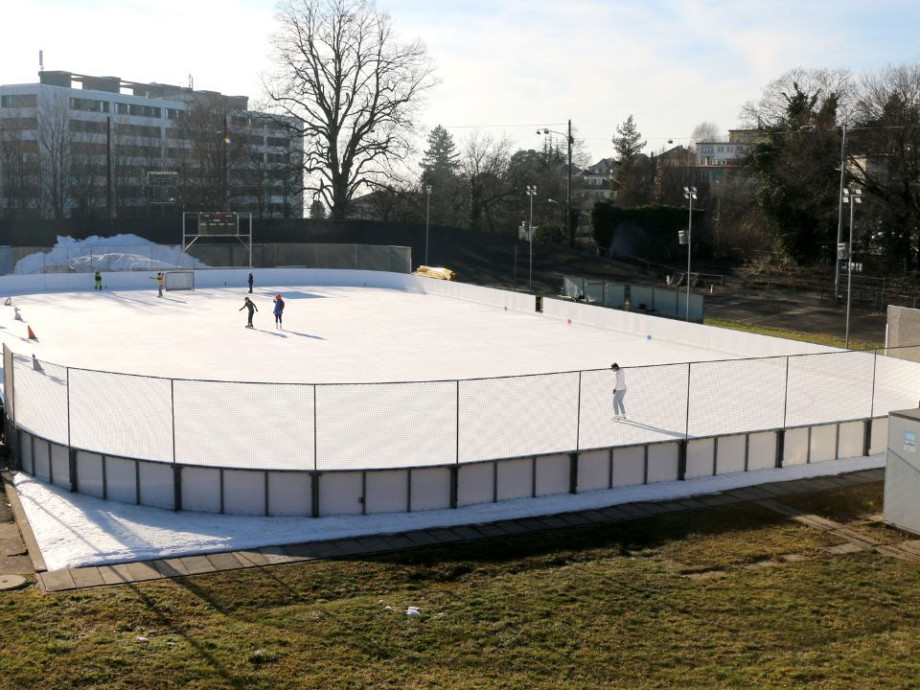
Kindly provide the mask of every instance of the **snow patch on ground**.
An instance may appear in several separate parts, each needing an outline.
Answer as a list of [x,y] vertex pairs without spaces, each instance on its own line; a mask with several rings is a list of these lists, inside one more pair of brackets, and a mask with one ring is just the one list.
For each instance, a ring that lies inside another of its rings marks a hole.
[[598,509],[625,503],[673,500],[760,484],[837,474],[885,467],[885,454],[684,481],[667,482],[599,491],[505,501],[447,510],[361,516],[334,516],[318,518],[258,517],[181,512],[128,504],[75,494],[18,472],[14,477],[15,486],[44,559],[49,570],[250,549],[262,547],[448,527]]

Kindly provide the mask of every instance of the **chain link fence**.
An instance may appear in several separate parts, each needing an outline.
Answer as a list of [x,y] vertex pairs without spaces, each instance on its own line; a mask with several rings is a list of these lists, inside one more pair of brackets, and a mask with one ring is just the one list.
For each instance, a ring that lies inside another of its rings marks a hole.
[[317,471],[440,466],[797,427],[886,416],[890,410],[917,407],[920,394],[920,365],[903,356],[893,357],[891,349],[872,352],[843,352],[632,367],[627,369],[626,421],[613,420],[611,370],[595,370],[484,379],[368,384],[286,384],[158,378],[72,368],[15,354],[5,380],[15,425],[33,435],[69,447],[110,456],[210,467]]

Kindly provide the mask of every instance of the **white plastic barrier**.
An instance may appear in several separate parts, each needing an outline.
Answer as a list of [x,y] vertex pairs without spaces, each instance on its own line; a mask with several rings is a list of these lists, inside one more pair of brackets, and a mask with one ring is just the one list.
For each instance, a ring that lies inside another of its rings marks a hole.
[[667,340],[721,351],[744,353],[748,356],[764,356],[787,355],[827,352],[841,352],[836,348],[707,326],[678,320],[646,315],[631,311],[627,312],[548,298],[543,300],[543,313],[547,316],[563,319],[571,319],[575,322],[604,327],[645,337],[649,335]]

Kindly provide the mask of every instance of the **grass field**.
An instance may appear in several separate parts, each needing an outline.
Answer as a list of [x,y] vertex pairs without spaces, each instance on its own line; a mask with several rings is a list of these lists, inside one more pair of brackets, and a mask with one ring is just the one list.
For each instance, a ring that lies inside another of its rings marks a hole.
[[[911,688],[920,676],[920,566],[871,551],[839,555],[824,550],[840,541],[827,532],[794,522],[755,503],[676,515],[367,559],[280,566],[126,586],[45,595],[36,588],[4,593],[0,603],[0,688],[735,688],[740,687]],[[879,523],[881,484],[783,498],[784,503],[825,516],[884,541],[903,537]],[[419,616],[406,615],[409,606],[418,606]]]

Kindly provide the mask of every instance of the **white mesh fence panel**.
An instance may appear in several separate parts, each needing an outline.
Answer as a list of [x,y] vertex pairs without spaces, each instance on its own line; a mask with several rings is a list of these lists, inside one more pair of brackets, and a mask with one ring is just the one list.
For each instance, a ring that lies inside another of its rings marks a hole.
[[690,396],[688,432],[690,437],[698,437],[739,432],[781,428],[783,424],[787,358],[777,357],[766,359],[729,360],[693,363],[690,368]]
[[584,298],[588,301],[602,304],[604,301],[604,282],[600,281],[594,281],[586,280],[584,284]]
[[920,348],[902,347],[920,344],[920,310],[911,308],[888,305],[887,310],[887,332],[886,345],[890,348],[899,348],[890,352],[890,356],[918,361],[920,354]]
[[[916,363],[920,360],[920,348],[908,348],[916,351],[906,357],[893,357],[879,354],[876,359],[875,385],[872,412],[873,416],[884,416],[893,410],[914,409],[920,406],[920,364]],[[901,351],[900,355],[909,354]]]
[[573,298],[579,298],[583,296],[584,292],[584,279],[576,277],[564,276],[563,279],[562,295]]
[[356,245],[350,244],[328,244],[315,244],[316,262],[317,268],[344,269],[354,269],[357,261],[357,250]]
[[364,270],[389,271],[389,248],[385,245],[356,245],[356,249],[357,263],[355,268],[359,270]]
[[34,369],[32,357],[13,353],[16,422],[19,427],[33,434],[58,443],[68,444],[67,391],[67,371],[65,367],[45,362],[39,362],[41,370]]
[[411,247],[407,247],[389,246],[388,271],[399,273],[410,273],[412,270]]
[[313,470],[314,466],[314,391],[312,385],[232,382],[189,380],[176,380],[174,389],[175,413],[176,461],[181,463],[239,468]]
[[568,373],[493,379],[464,380],[460,382],[460,463],[486,459],[517,457],[575,450],[577,442],[578,372]]
[[371,468],[388,468],[450,464],[456,462],[456,381],[375,384],[318,385],[316,406],[317,440],[317,470]]
[[872,352],[848,352],[795,356],[789,357],[789,369],[786,426],[791,427],[845,420],[866,418],[870,416],[872,407],[874,356]]
[[172,462],[172,446],[170,381],[166,379],[75,369],[70,369],[70,382],[71,446],[105,454],[168,462]]
[[581,407],[579,441],[581,450],[680,439],[685,438],[688,371],[686,363],[632,368],[623,367],[627,391],[623,401],[626,412],[626,420],[614,420],[613,393],[615,375],[611,369],[586,371],[582,373]]

